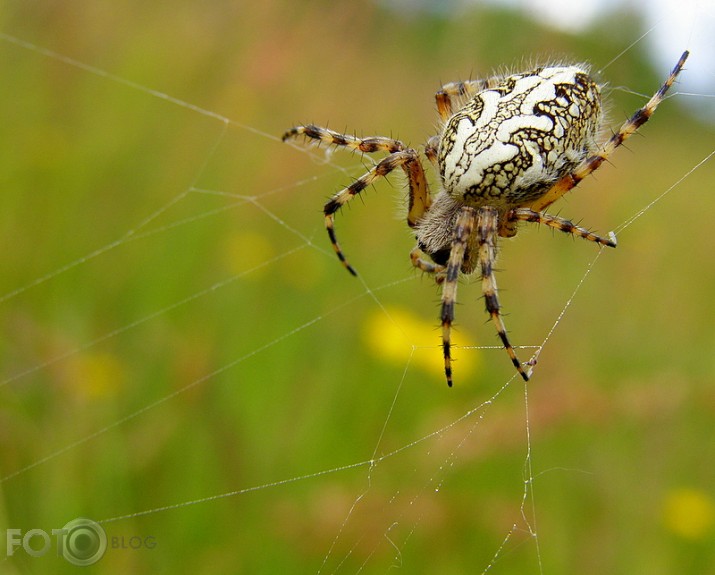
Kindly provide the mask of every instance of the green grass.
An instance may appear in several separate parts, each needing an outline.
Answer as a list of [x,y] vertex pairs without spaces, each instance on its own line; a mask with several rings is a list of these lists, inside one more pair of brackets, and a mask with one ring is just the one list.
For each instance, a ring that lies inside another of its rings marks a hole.
[[[359,157],[336,153],[328,163],[278,142],[279,134],[295,123],[311,121],[362,134],[391,134],[418,146],[435,128],[433,94],[441,81],[477,76],[532,55],[557,54],[604,65],[641,34],[635,19],[610,20],[578,37],[558,34],[504,12],[476,12],[455,20],[424,16],[401,20],[371,4],[295,3],[175,6],[79,3],[41,6],[17,5],[2,16],[0,30],[137,84],[142,90],[1,40],[0,72],[6,85],[0,96],[0,245],[4,245],[0,317],[0,471],[3,476],[0,527],[55,529],[79,515],[101,520],[136,515],[103,524],[110,537],[156,537],[155,549],[111,549],[88,573],[298,573],[321,572],[383,572],[396,563],[407,573],[480,573],[498,556],[493,572],[548,573],[705,573],[715,570],[713,411],[715,404],[713,301],[712,161],[691,175],[619,235],[619,249],[603,253],[544,349],[528,393],[528,433],[524,388],[518,381],[499,391],[513,372],[502,350],[458,350],[452,391],[423,357],[438,355],[437,288],[410,270],[411,237],[394,209],[403,192],[399,178],[381,184],[337,217],[341,242],[362,277],[355,281],[336,263],[320,221],[323,200],[364,170]],[[642,134],[560,205],[561,213],[602,231],[614,228],[645,207],[712,151],[713,130],[685,115],[677,97],[666,102]],[[501,250],[499,284],[514,342],[540,344],[596,254],[592,246],[526,228]],[[370,319],[396,315],[406,312],[436,346],[412,349],[408,333],[397,361],[384,357],[368,344]],[[610,84],[649,94],[665,76],[649,68],[640,43],[603,72]],[[459,331],[478,345],[496,344],[475,285],[460,285]],[[37,559],[18,552],[0,570],[21,573],[77,571],[52,554]],[[616,90],[611,108],[614,126],[643,100]],[[148,88],[232,120],[232,124],[148,93]],[[532,479],[534,500],[523,503],[524,479]],[[232,496],[161,510],[223,493]],[[538,546],[522,517],[522,506],[538,536]],[[524,469],[529,444],[531,472]]]

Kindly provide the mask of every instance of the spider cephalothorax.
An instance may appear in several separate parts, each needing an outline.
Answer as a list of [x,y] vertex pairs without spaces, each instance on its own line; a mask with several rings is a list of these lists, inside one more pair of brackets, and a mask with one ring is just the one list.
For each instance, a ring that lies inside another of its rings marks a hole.
[[441,326],[447,384],[452,385],[451,331],[459,275],[480,271],[485,305],[503,345],[518,373],[527,381],[530,374],[519,361],[509,340],[501,316],[494,271],[498,236],[510,237],[516,234],[518,222],[537,222],[604,246],[616,247],[616,235],[599,236],[562,218],[542,211],[600,166],[620,144],[649,119],[680,72],[689,54],[685,51],[661,88],[609,139],[600,145],[596,140],[603,127],[600,90],[585,67],[563,65],[543,67],[517,74],[447,84],[435,95],[442,126],[440,133],[429,139],[423,152],[439,171],[441,190],[432,199],[418,153],[398,140],[384,137],[359,138],[312,125],[294,127],[283,135],[283,141],[299,135],[366,153],[383,151],[389,154],[353,184],[335,194],[324,206],[326,228],[338,258],[352,274],[356,273],[345,258],[334,233],[334,213],[373,181],[400,167],[407,175],[409,190],[408,225],[415,230],[417,245],[410,255],[414,267],[433,275],[442,286]]

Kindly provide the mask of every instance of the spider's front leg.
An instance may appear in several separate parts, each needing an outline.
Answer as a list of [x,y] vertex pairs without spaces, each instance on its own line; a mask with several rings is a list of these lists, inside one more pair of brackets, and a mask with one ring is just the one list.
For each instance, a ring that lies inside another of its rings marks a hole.
[[497,286],[493,268],[496,260],[496,242],[498,226],[498,211],[491,207],[482,207],[477,210],[466,205],[460,209],[455,226],[455,230],[449,258],[444,275],[441,318],[445,372],[448,385],[452,386],[451,328],[453,323],[459,274],[469,256],[468,252],[475,244],[482,281],[482,291],[485,301],[486,309],[495,326],[501,341],[517,371],[526,382],[530,375],[525,371],[508,338],[505,326],[501,317],[499,300],[497,294]]
[[384,152],[391,153],[404,150],[406,147],[400,140],[379,136],[374,136],[363,138],[359,138],[353,135],[339,133],[329,129],[311,124],[307,124],[294,127],[286,131],[281,138],[283,142],[302,136],[308,139],[312,139],[329,145],[333,145],[365,153]]
[[426,178],[417,152],[411,149],[407,149],[402,151],[393,153],[379,162],[369,171],[346,188],[335,194],[324,206],[325,224],[331,243],[339,259],[351,274],[357,275],[356,271],[347,261],[337,240],[334,229],[334,214],[344,205],[380,177],[384,177],[398,167],[402,168],[408,177],[409,195],[408,223],[412,228],[416,225],[419,219],[430,206],[430,198]]
[[324,207],[325,224],[331,244],[340,261],[353,276],[358,274],[348,262],[337,240],[334,227],[334,214],[343,206],[379,178],[385,177],[396,168],[401,168],[407,176],[409,191],[409,204],[407,218],[408,225],[414,228],[430,206],[431,199],[426,178],[418,153],[414,150],[405,146],[400,140],[379,136],[363,138],[340,133],[310,124],[292,128],[283,134],[282,139],[284,141],[301,136],[321,142],[365,153],[386,152],[390,154],[377,163],[370,170],[347,187],[333,195]]

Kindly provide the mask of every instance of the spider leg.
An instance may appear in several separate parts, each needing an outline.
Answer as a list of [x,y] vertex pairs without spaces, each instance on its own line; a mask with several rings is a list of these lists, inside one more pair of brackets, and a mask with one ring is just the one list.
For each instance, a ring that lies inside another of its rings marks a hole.
[[347,134],[343,134],[321,127],[315,125],[309,124],[294,127],[285,132],[282,137],[282,141],[286,141],[292,138],[296,138],[302,135],[307,138],[365,153],[384,152],[392,153],[405,150],[406,146],[399,140],[380,136],[361,138]]
[[439,169],[438,161],[438,157],[439,143],[440,138],[439,134],[434,136],[430,137],[425,146],[424,152],[426,156],[436,169]]
[[453,323],[459,273],[463,264],[469,243],[473,232],[477,217],[476,211],[470,207],[466,206],[461,208],[455,224],[454,236],[446,269],[442,292],[441,323],[445,374],[448,386],[452,386],[451,328]]
[[484,79],[482,80],[474,80],[459,82],[453,82],[443,85],[439,91],[435,94],[435,98],[437,106],[437,110],[442,120],[445,121],[453,114],[453,109],[452,98],[464,100],[489,87],[496,79]]
[[482,279],[482,290],[485,301],[486,309],[495,326],[499,337],[513,364],[517,371],[525,381],[529,381],[529,374],[525,371],[514,350],[508,338],[505,326],[500,313],[500,305],[497,293],[497,285],[493,270],[496,259],[496,244],[498,225],[498,211],[490,206],[480,207],[478,214],[477,237],[478,243],[478,256]]
[[604,144],[599,152],[585,159],[570,173],[566,175],[558,181],[541,197],[528,206],[539,213],[573,188],[582,180],[601,166],[621,144],[638,130],[642,125],[646,123],[664,99],[667,92],[674,83],[682,70],[690,53],[686,50],[682,55],[666,80],[659,89],[644,106],[635,112],[608,141]]
[[416,151],[410,149],[405,151],[412,154],[401,166],[407,177],[409,193],[407,220],[409,227],[414,228],[429,209],[431,205],[431,197],[427,181],[422,164]]
[[451,328],[454,318],[454,308],[456,300],[458,278],[472,241],[476,239],[478,258],[482,279],[482,289],[487,311],[495,326],[501,341],[516,369],[525,381],[529,379],[508,338],[505,326],[501,317],[496,282],[493,269],[496,258],[496,243],[498,224],[498,213],[496,209],[487,206],[476,209],[465,205],[461,209],[456,221],[454,238],[452,244],[443,284],[441,320],[445,373],[448,385],[452,386]]
[[550,227],[575,236],[609,247],[616,247],[617,243],[615,235],[611,232],[604,238],[582,227],[573,224],[570,220],[525,208],[518,208],[508,212],[506,219],[509,221],[523,221],[544,224]]
[[416,151],[407,147],[400,140],[379,136],[363,138],[340,133],[311,124],[294,127],[284,133],[281,140],[285,141],[301,136],[363,153],[386,152],[390,154],[377,164],[363,176],[341,191],[335,194],[324,206],[325,223],[331,243],[339,259],[351,274],[358,275],[347,261],[338,243],[334,228],[334,213],[378,178],[386,176],[398,166],[404,171],[408,179],[409,199],[407,222],[410,227],[415,227],[432,203],[427,181],[422,164]]
[[[335,194],[324,206],[325,225],[332,245],[339,259],[351,274],[357,275],[356,271],[347,261],[337,240],[334,228],[334,214],[338,210],[380,177],[384,177],[398,167],[402,168],[407,174],[410,188],[410,208],[408,214],[408,224],[413,226],[417,223],[417,219],[428,209],[430,198],[426,180],[417,152],[411,149],[392,153],[380,161],[364,175],[357,179],[349,186]],[[413,222],[410,218],[415,218]]]
[[424,272],[435,276],[435,281],[439,284],[443,282],[445,278],[446,267],[427,260],[421,257],[422,251],[416,247],[410,253],[410,258],[413,266],[418,269]]

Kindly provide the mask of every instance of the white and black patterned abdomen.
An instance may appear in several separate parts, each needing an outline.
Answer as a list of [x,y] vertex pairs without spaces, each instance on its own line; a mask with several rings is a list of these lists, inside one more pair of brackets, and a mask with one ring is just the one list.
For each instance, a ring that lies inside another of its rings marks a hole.
[[532,72],[506,77],[495,86],[477,93],[446,121],[440,140],[438,159],[444,190],[457,202],[477,207],[487,205],[508,209],[532,202],[546,191],[553,182],[570,171],[583,158],[594,151],[601,118],[600,90],[583,68],[574,66],[540,68]]

